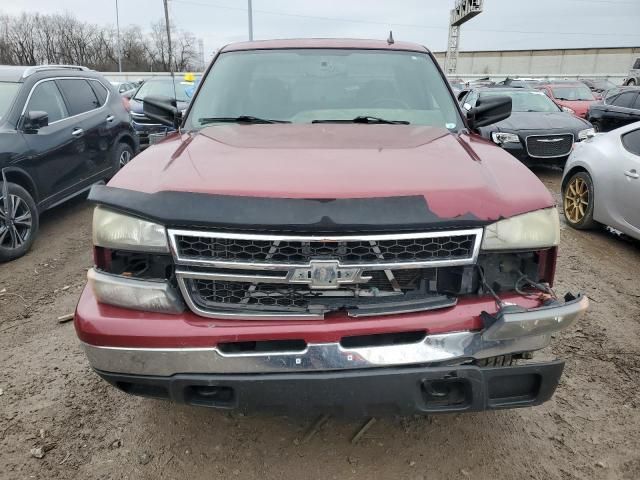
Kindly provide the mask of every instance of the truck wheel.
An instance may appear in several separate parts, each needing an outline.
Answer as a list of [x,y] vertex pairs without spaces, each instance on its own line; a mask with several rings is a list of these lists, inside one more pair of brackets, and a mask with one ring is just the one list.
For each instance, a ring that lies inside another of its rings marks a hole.
[[39,223],[38,212],[34,201],[30,194],[23,187],[7,181],[8,201],[8,210],[2,181],[0,183],[0,262],[6,262],[21,257],[30,249],[37,234]]
[[113,154],[113,159],[115,168],[115,172],[119,171],[123,167],[130,162],[134,155],[133,149],[126,143],[118,143],[114,149]]
[[602,127],[599,121],[593,120],[591,123],[593,127],[595,132],[602,132]]
[[581,171],[574,174],[567,183],[563,193],[563,199],[564,215],[569,225],[574,228],[579,229],[590,229],[596,226],[597,222],[593,220],[594,200],[594,189],[592,180],[590,176],[587,172]]

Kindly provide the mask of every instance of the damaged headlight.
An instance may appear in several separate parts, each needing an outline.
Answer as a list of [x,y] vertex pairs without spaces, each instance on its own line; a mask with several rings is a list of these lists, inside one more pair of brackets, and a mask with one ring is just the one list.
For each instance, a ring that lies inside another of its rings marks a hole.
[[559,225],[559,218],[556,208],[553,207],[520,215],[496,222],[486,227],[482,244],[482,250],[514,250],[547,248],[557,246],[560,238]]
[[169,248],[165,226],[97,206],[94,212],[93,221],[93,242],[95,246],[114,249],[164,253],[169,253]]

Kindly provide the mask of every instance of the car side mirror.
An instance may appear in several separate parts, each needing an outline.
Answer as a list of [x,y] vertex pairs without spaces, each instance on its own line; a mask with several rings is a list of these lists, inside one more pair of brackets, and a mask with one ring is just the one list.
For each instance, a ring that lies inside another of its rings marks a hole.
[[48,113],[44,111],[30,111],[26,113],[24,118],[23,129],[26,132],[37,132],[41,128],[48,126]]
[[177,100],[174,98],[158,96],[146,96],[143,101],[143,111],[145,115],[151,119],[155,120],[164,125],[177,129],[180,125],[182,121],[182,113],[177,106]]
[[510,117],[512,109],[512,99],[508,96],[490,96],[484,98],[480,97],[476,103],[476,106],[467,112],[467,121],[470,128],[475,129],[497,123]]

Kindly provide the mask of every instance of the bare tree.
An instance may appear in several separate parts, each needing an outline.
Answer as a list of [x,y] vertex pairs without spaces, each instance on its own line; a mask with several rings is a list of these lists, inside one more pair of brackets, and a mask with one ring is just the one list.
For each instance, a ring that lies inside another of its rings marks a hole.
[[[116,70],[118,57],[116,33],[112,27],[103,27],[77,20],[71,13],[46,15],[36,13],[17,16],[0,15],[0,64],[32,65],[50,63],[60,63],[77,64],[104,71]],[[126,27],[121,33],[121,50],[124,70],[132,71],[167,71],[171,68],[168,56],[168,43],[164,21],[151,23],[150,29],[147,34],[138,26]],[[171,35],[175,39],[173,69],[180,71],[192,69],[197,58],[196,39],[192,33],[181,31]]]

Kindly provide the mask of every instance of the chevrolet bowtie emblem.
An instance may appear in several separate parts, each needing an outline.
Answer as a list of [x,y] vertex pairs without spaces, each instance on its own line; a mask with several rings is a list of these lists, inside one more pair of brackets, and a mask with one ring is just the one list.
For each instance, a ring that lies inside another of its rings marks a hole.
[[290,278],[290,283],[301,283],[309,285],[313,289],[335,289],[344,284],[351,284],[368,281],[371,277],[361,277],[362,270],[360,268],[348,267],[341,267],[338,260],[311,260],[309,267],[300,268],[296,268]]

